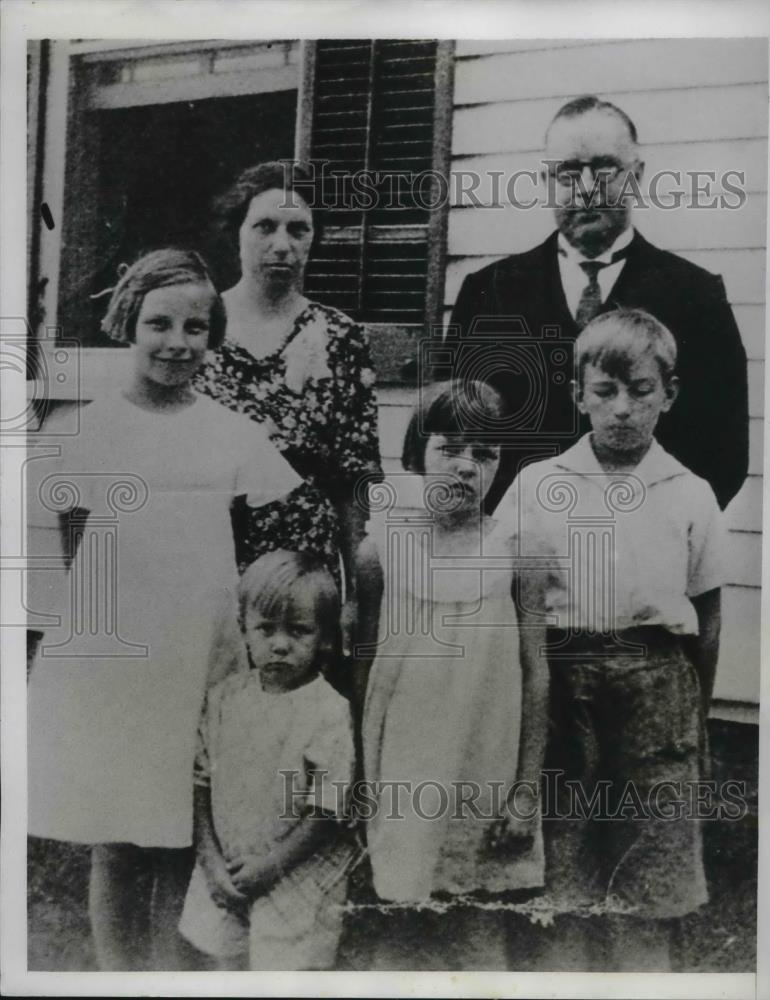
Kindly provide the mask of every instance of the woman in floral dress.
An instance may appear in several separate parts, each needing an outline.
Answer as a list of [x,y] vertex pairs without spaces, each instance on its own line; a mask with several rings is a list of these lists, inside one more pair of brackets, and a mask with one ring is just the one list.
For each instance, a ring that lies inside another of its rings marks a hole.
[[311,552],[325,561],[339,583],[344,581],[346,640],[355,618],[353,555],[366,522],[365,490],[356,485],[381,478],[373,372],[364,330],[341,311],[308,300],[302,292],[304,273],[314,236],[313,214],[306,198],[311,178],[299,167],[276,163],[264,163],[244,171],[218,203],[222,227],[237,243],[241,267],[241,280],[222,295],[228,316],[225,342],[199,376],[195,387],[231,408],[268,424],[273,442],[305,481],[285,500],[252,511],[244,505],[232,511],[238,561],[241,571],[265,551],[280,549]]

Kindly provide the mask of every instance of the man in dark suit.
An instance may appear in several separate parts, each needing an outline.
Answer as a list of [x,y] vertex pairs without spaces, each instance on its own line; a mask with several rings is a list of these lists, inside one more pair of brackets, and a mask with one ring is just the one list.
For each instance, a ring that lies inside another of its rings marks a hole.
[[507,406],[500,471],[488,498],[488,509],[493,509],[523,463],[562,452],[588,429],[576,411],[570,391],[573,339],[596,313],[622,307],[646,309],[668,327],[677,341],[681,394],[674,408],[660,420],[657,436],[666,449],[712,486],[723,508],[741,488],[748,469],[747,357],[720,278],[674,254],[653,246],[631,227],[631,209],[643,171],[634,124],[620,108],[594,97],[582,97],[562,107],[547,130],[543,177],[559,228],[541,245],[493,264],[465,278],[454,307],[437,375],[486,379],[501,392]]

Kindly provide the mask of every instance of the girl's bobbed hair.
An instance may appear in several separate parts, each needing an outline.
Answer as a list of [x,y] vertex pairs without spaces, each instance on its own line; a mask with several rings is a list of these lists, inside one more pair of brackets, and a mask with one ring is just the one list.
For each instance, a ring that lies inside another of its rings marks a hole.
[[402,456],[402,466],[407,471],[423,474],[426,448],[429,436],[435,434],[462,440],[491,439],[495,430],[499,430],[500,420],[503,414],[503,401],[496,390],[483,381],[463,379],[456,379],[421,388],[419,401],[414,410],[405,435]]
[[319,207],[321,200],[318,196],[315,174],[309,167],[299,162],[287,161],[267,161],[243,170],[233,183],[214,203],[214,215],[220,231],[234,248],[238,243],[238,234],[253,198],[269,190],[279,190],[297,195],[304,201],[311,213],[315,239],[319,238],[322,224]]
[[338,659],[341,646],[340,623],[341,604],[338,589],[330,572],[323,562],[308,553],[283,550],[274,550],[261,556],[245,570],[239,585],[239,613],[241,628],[245,630],[249,612],[254,611],[268,618],[281,618],[289,605],[293,588],[298,585],[311,587],[315,597],[316,619],[323,632],[324,657],[329,659],[329,665]]
[[159,288],[185,284],[197,284],[209,286],[214,297],[211,310],[208,348],[217,349],[225,338],[226,316],[224,306],[215,288],[208,269],[202,257],[194,251],[174,248],[163,248],[145,254],[124,270],[112,294],[107,311],[101,325],[104,332],[115,340],[123,342],[134,342],[137,320],[144,299],[149,292]]

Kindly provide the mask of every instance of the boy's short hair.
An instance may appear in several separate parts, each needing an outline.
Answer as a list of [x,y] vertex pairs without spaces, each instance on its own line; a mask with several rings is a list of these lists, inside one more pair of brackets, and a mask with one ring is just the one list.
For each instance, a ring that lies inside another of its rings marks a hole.
[[489,437],[491,431],[498,427],[503,411],[503,402],[496,390],[483,381],[455,379],[422,388],[419,401],[414,410],[405,435],[402,456],[402,466],[407,471],[423,474],[426,447],[429,437],[434,434],[470,440]]
[[206,264],[201,256],[194,251],[175,248],[163,248],[143,255],[124,271],[112,293],[107,312],[101,324],[102,330],[109,336],[118,341],[132,343],[135,339],[136,324],[144,299],[148,293],[158,288],[187,284],[209,285],[214,297],[211,310],[209,334],[207,346],[212,350],[220,347],[225,337],[226,317],[223,303],[214,285]]
[[269,618],[280,617],[288,605],[291,588],[301,580],[313,586],[316,597],[316,614],[330,652],[339,649],[340,601],[338,589],[330,572],[323,562],[308,553],[283,550],[273,550],[261,556],[245,570],[239,585],[239,613],[241,628],[245,630],[248,612],[254,610]]
[[651,353],[658,364],[664,384],[674,375],[677,359],[677,345],[674,337],[667,327],[646,311],[639,309],[618,309],[598,316],[589,323],[580,334],[575,343],[575,353],[578,371],[578,381],[582,386],[586,365],[591,364],[613,377],[626,381],[632,365],[643,355]]

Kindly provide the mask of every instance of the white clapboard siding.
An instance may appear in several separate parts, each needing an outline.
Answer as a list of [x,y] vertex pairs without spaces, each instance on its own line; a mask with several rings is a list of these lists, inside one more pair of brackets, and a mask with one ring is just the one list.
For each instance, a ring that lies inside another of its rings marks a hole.
[[473,56],[522,51],[545,50],[557,48],[587,47],[607,44],[606,40],[584,39],[461,39],[456,42],[456,55],[458,60],[468,56]]
[[763,471],[764,443],[764,420],[761,418],[750,418],[750,441],[749,474],[754,475],[761,476]]
[[749,416],[760,418],[764,415],[764,361],[748,361],[748,368]]
[[[767,144],[762,138],[733,141],[729,145],[722,142],[696,142],[640,143],[640,156],[645,168],[640,186],[644,196],[648,194],[651,180],[656,177],[652,191],[670,202],[670,192],[680,175],[684,183],[688,183],[687,172],[712,172],[716,176],[709,189],[718,196],[722,192],[730,193],[721,182],[725,175],[729,186],[738,185],[748,193],[766,190],[767,172]],[[535,180],[541,171],[544,152],[522,149],[478,155],[454,157],[454,169],[463,179],[462,188],[459,176],[453,179],[449,192],[454,204],[491,204],[493,195],[498,192],[504,195],[510,185],[509,202],[514,196],[522,203],[531,196]],[[475,176],[480,180],[474,185],[471,178]],[[738,177],[730,171],[737,171],[744,176]],[[677,175],[662,174],[671,170]]]
[[[743,207],[736,210],[709,211],[684,205],[670,210],[652,207],[635,212],[635,223],[640,232],[653,243],[676,251],[716,249],[763,249],[766,237],[766,194],[754,193],[747,196]],[[489,254],[502,254],[520,251],[541,242],[553,228],[553,211],[549,208],[539,205],[529,210],[505,206],[485,208],[452,208],[449,214],[448,253],[453,256],[462,255],[464,247],[477,247]]]
[[726,520],[728,527],[736,530],[762,532],[762,501],[763,481],[761,475],[749,475],[741,490],[731,502],[726,511]]
[[738,305],[734,304],[733,309],[736,321],[740,331],[749,358],[756,359],[764,356],[765,344],[765,308],[764,304],[754,305]]
[[767,41],[761,38],[751,39],[698,39],[684,46],[680,39],[660,39],[613,41],[587,51],[579,48],[494,54],[481,58],[459,59],[455,71],[455,101],[458,106],[509,100],[514,85],[518,101],[552,96],[567,99],[575,94],[574,83],[579,78],[582,92],[656,91],[682,88],[709,87],[761,82],[767,79]]
[[[732,141],[728,144],[723,142],[645,143],[639,148],[644,167],[642,186],[643,191],[648,190],[652,179],[658,175],[653,192],[657,190],[662,196],[671,190],[680,175],[697,171],[701,176],[700,184],[705,185],[707,171],[715,175],[710,188],[706,187],[704,193],[708,194],[711,189],[716,195],[726,189],[720,180],[726,175],[730,186],[738,184],[747,192],[761,192],[766,190],[767,180],[767,145],[764,138]],[[662,175],[663,171],[674,171],[676,176]]]
[[[765,325],[765,278],[767,159],[767,47],[765,39],[465,40],[457,45],[449,224],[444,317],[447,322],[464,276],[503,256],[524,251],[542,241],[553,229],[553,212],[538,206],[528,210],[510,204],[505,184],[521,171],[512,192],[520,202],[543,195],[536,179],[522,172],[540,170],[546,126],[563,102],[581,94],[595,93],[617,103],[636,122],[645,169],[641,192],[648,195],[651,178],[662,171],[712,171],[718,176],[711,189],[714,194],[728,193],[723,180],[726,171],[743,171],[743,179],[730,176],[747,195],[741,208],[646,208],[635,211],[635,225],[655,244],[675,252],[723,278],[749,358],[750,434],[750,477],[725,514],[729,529],[721,654],[715,696],[735,701],[758,701],[761,557]],[[658,181],[660,197],[670,197],[674,180],[669,177]]]
[[[759,307],[758,311],[764,327],[764,307],[765,285],[764,267],[765,255],[764,247],[751,249],[738,248],[728,249],[718,248],[697,250],[671,247],[667,245],[666,249],[672,249],[695,264],[723,277],[729,300],[734,308],[741,305],[754,305]],[[762,333],[760,353],[751,356],[764,358],[764,335]],[[753,338],[747,333],[745,337],[748,342]]]
[[[601,91],[600,95],[617,102],[635,122],[641,142],[648,144],[710,141],[714,139],[716,121],[721,139],[759,138],[767,135],[767,84],[745,84],[709,89],[707,99],[701,89],[641,92]],[[517,86],[511,81],[511,99],[501,103],[456,108],[453,119],[453,154],[478,155],[482,153],[517,150],[542,151],[545,131],[552,117],[569,97],[586,92],[578,80],[574,91],[567,96],[523,101],[512,100]]]
[[[762,540],[762,535],[758,532],[739,532],[733,531],[729,534],[726,557],[726,578],[728,582],[747,587],[759,587],[761,582]],[[730,627],[728,622],[725,627]]]
[[759,686],[761,595],[759,588],[728,586],[722,590],[722,606],[723,628],[720,646],[720,658],[715,682],[714,697],[718,699],[734,700],[759,703]]

